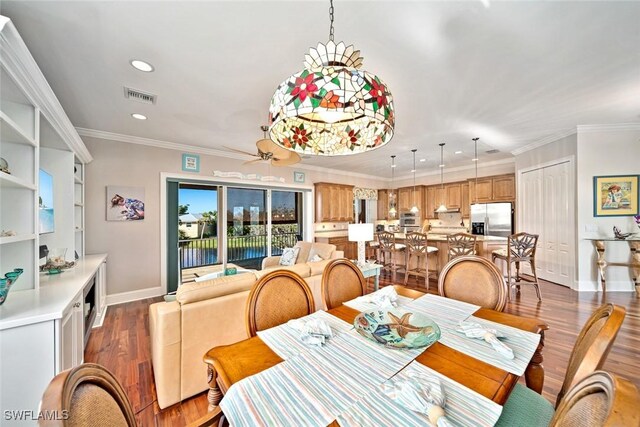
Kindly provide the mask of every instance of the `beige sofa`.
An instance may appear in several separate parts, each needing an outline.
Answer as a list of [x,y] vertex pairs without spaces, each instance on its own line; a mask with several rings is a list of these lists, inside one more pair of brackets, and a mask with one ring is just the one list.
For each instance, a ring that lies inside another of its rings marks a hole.
[[[209,349],[215,346],[230,344],[248,338],[245,326],[245,306],[251,288],[266,272],[281,268],[291,270],[303,277],[312,291],[317,310],[325,308],[321,295],[321,279],[324,268],[331,259],[343,257],[343,251],[336,251],[335,245],[319,243],[297,242],[300,249],[296,264],[289,267],[278,266],[279,257],[271,257],[263,259],[263,270],[218,278],[203,282],[180,285],[176,295],[176,301],[155,303],[149,309],[151,352],[159,408],[164,408],[190,397],[207,389],[207,370],[202,358]],[[307,261],[317,253],[324,260],[316,262]]]

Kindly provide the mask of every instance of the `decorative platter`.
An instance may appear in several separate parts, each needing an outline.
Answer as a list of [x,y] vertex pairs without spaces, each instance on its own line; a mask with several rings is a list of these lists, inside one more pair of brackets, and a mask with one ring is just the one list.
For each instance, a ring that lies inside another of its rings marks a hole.
[[441,331],[437,324],[428,318],[420,314],[395,309],[397,310],[374,310],[361,313],[354,318],[354,327],[359,334],[373,341],[391,348],[401,348],[405,349],[427,347],[431,345],[441,337]]

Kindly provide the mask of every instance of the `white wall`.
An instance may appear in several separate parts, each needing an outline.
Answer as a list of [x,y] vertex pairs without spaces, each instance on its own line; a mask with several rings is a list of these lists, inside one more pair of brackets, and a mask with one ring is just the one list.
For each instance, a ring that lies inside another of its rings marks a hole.
[[[632,216],[610,217],[594,217],[593,212],[594,193],[593,176],[640,174],[640,123],[636,126],[627,126],[627,130],[609,130],[595,131],[591,129],[582,131],[579,126],[577,137],[577,194],[579,195],[577,203],[578,267],[578,284],[581,291],[599,290],[595,251],[592,243],[583,238],[595,235],[613,236],[612,226],[616,225],[623,231],[638,232]],[[607,290],[630,291],[634,289],[631,273],[627,267],[609,267],[607,274]],[[607,260],[611,262],[630,262],[630,254],[628,242],[609,242],[606,247]],[[597,227],[597,232],[587,232],[588,227]]]
[[[85,183],[85,205],[86,253],[108,253],[108,295],[143,290],[129,296],[133,299],[153,295],[152,290],[160,287],[160,217],[165,213],[160,211],[160,176],[162,172],[181,174],[189,174],[181,170],[182,152],[178,151],[85,137],[84,141],[95,160],[86,166]],[[287,184],[293,184],[293,170],[305,171],[307,185],[312,186],[314,182],[336,182],[370,188],[383,188],[387,185],[384,181],[355,176],[342,175],[325,171],[305,170],[303,165],[284,168],[269,167],[265,164],[243,165],[241,160],[200,155],[200,174],[191,174],[195,179],[199,176],[213,178],[212,170],[233,171],[281,176],[285,178]],[[144,221],[122,222],[106,222],[106,189],[107,185],[141,186],[145,188],[145,217]],[[126,296],[118,296],[119,300],[130,299]]]
[[40,235],[39,240],[39,245],[47,245],[49,249],[62,248],[67,248],[66,259],[70,261],[74,260],[75,241],[74,222],[75,224],[74,211],[74,156],[72,152],[45,148],[40,148],[40,168],[53,176],[54,208],[54,232]]
[[575,156],[577,152],[577,134],[573,134],[557,140],[532,150],[527,151],[516,156],[515,161],[515,169],[517,171],[537,166],[543,164],[551,162],[555,160],[572,156]]

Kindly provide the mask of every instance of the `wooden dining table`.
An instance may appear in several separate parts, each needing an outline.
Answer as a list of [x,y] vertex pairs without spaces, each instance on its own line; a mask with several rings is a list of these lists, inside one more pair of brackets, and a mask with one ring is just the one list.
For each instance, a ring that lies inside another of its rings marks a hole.
[[[503,405],[520,377],[486,363],[440,343],[436,342],[419,355],[415,360],[499,404]],[[229,345],[215,347],[208,351],[203,358],[208,367],[208,380],[210,388],[208,396],[210,411],[216,407],[228,389],[234,384],[247,377],[261,372],[284,361],[274,351],[257,336],[251,338]],[[528,387],[540,393],[543,387],[544,375],[542,351],[544,346],[544,333],[548,328],[547,324],[537,319],[517,316],[480,307],[473,316],[542,335],[539,344],[525,372],[525,379]],[[353,322],[359,311],[345,305],[341,305],[327,312],[349,323]],[[398,295],[416,299],[426,294],[422,292],[395,285]]]

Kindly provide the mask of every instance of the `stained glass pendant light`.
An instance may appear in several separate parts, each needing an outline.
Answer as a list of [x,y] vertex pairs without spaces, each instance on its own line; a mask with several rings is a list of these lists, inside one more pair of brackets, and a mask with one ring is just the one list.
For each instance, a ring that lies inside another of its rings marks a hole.
[[415,178],[416,170],[416,153],[417,149],[412,149],[413,157],[413,170],[412,168],[413,176],[413,205],[410,210],[410,212],[414,213],[418,213],[419,209],[416,202],[416,182]]
[[393,192],[393,188],[395,165],[395,155],[390,156],[392,160],[391,171],[391,190],[389,196],[389,206],[390,204],[389,215],[394,218],[397,212],[396,207],[396,202],[395,197]]
[[443,154],[443,150],[445,143],[440,143],[439,145],[441,149],[441,161],[439,167],[440,167],[441,185],[441,196],[442,198],[440,206],[436,209],[436,212],[440,213],[445,212],[447,212],[447,208],[444,202],[444,194],[443,175],[444,167]]
[[279,85],[272,98],[269,110],[270,138],[277,144],[287,149],[303,154],[330,156],[358,154],[384,146],[391,140],[394,132],[394,110],[392,96],[388,88],[378,76],[360,69],[363,59],[353,45],[346,46],[344,42],[334,43],[333,12],[333,0],[330,0],[330,24],[329,41],[325,44],[320,43],[305,56],[303,70],[289,77]]

